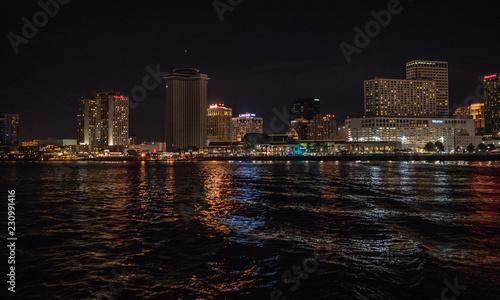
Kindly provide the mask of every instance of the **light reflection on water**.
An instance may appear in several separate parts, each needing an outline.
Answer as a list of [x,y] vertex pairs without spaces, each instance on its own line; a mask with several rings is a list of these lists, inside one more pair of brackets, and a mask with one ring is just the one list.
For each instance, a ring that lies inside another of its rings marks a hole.
[[[500,164],[495,162],[254,162],[137,162],[93,163],[79,162],[68,166],[51,163],[0,164],[1,189],[15,187],[18,192],[19,225],[20,280],[26,287],[20,289],[21,296],[38,295],[43,298],[77,298],[96,297],[112,283],[116,287],[123,283],[124,289],[118,296],[125,298],[177,299],[222,299],[226,298],[268,299],[273,289],[281,289],[289,299],[351,298],[364,299],[438,298],[444,286],[443,280],[457,278],[469,287],[460,298],[494,299],[498,295],[500,259],[499,224]],[[294,265],[299,265],[318,248],[328,249],[332,255],[294,291],[282,279],[282,275]],[[109,271],[126,269],[126,275],[118,282]]]

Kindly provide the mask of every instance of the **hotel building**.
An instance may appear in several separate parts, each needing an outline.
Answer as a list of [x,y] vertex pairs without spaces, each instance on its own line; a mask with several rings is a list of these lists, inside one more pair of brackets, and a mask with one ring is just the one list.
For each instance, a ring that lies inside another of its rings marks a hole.
[[231,108],[224,107],[224,104],[212,104],[207,110],[207,137],[210,142],[225,141],[231,141],[231,132],[232,112]]
[[436,84],[435,86],[436,110],[436,116],[445,118],[449,117],[449,93],[448,82],[449,84],[448,75],[448,62],[442,61],[417,60],[406,63],[406,79],[411,80],[434,80]]
[[245,134],[252,133],[263,133],[263,118],[259,117],[255,117],[257,115],[246,112],[248,113],[241,114],[237,117],[232,118],[232,127],[231,140],[235,141],[244,137]]
[[308,140],[318,141],[333,140],[338,138],[338,122],[334,115],[327,115],[319,114],[315,116],[311,120],[308,125]]
[[486,133],[491,134],[500,132],[500,77],[496,74],[484,76],[484,85],[485,107],[485,129]]
[[80,145],[105,146],[119,146],[128,144],[129,134],[129,98],[124,96],[118,92],[109,90],[107,91],[91,91],[91,98],[82,98],[78,100],[77,113],[77,143]]
[[371,142],[388,141],[401,142],[404,149],[411,149],[415,151],[423,151],[423,149],[428,142],[434,143],[439,140],[444,144],[446,151],[450,152],[459,147],[465,148],[470,144],[476,146],[482,142],[482,136],[475,136],[475,128],[473,119],[433,118],[414,118],[382,117],[364,117],[366,118],[346,119],[347,142]]
[[365,111],[366,117],[390,116],[407,117],[433,117],[437,115],[436,96],[436,82],[432,80],[419,80],[376,78],[364,81]]
[[461,119],[448,118],[448,62],[418,60],[406,63],[406,79],[395,79],[377,78],[365,81],[365,117],[350,117],[345,122],[346,134],[346,141],[351,142],[401,142],[403,148],[415,151],[422,151],[427,143],[440,141],[445,145],[446,151],[452,152],[458,147],[466,148],[470,143],[476,146],[482,142],[482,136],[475,136],[475,120],[467,118]]
[[11,146],[15,147],[19,145],[18,137],[19,133],[19,114],[0,113],[0,146]]
[[317,114],[310,120],[301,119],[297,119],[290,121],[289,126],[289,132],[293,132],[297,134],[298,139],[302,140],[315,141],[330,141],[338,138],[338,122],[333,115],[329,115]]
[[174,69],[172,73],[164,77],[166,89],[166,150],[170,152],[182,149],[195,148],[205,148],[207,145],[207,89],[209,77],[205,74],[201,74],[199,69],[187,68]]
[[308,129],[310,121],[303,118],[296,118],[298,119],[291,120],[289,123],[289,128],[288,133],[293,132],[295,136],[296,135],[297,135],[297,139],[304,140],[309,140]]

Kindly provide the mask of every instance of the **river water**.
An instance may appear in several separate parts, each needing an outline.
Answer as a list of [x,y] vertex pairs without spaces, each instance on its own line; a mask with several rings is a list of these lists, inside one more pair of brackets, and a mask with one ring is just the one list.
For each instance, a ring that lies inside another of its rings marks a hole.
[[[16,189],[16,299],[343,299],[491,299],[500,299],[500,162],[202,162],[156,162],[0,163],[2,202],[2,227],[7,228],[7,190]],[[4,281],[1,295],[11,296]],[[2,261],[8,257],[7,250],[2,246]]]

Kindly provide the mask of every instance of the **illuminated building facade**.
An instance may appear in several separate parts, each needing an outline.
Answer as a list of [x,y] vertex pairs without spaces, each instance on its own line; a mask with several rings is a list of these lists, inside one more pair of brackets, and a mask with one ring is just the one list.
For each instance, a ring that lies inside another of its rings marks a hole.
[[468,106],[464,106],[462,107],[458,107],[453,114],[453,117],[461,119],[469,119],[470,117],[470,107]]
[[486,133],[491,134],[500,132],[500,77],[496,74],[484,76],[484,85],[485,107],[485,129]]
[[187,68],[174,69],[172,73],[164,77],[166,88],[166,150],[170,152],[182,149],[195,148],[205,148],[207,145],[207,89],[209,77],[205,74],[201,74],[199,69]]
[[449,90],[448,86],[449,82],[448,77],[448,62],[442,61],[417,60],[406,63],[406,79],[411,80],[435,80],[436,117],[449,117]]
[[19,145],[19,114],[0,113],[0,146],[13,146],[15,147]]
[[80,145],[105,146],[115,146],[128,145],[129,141],[129,98],[124,96],[118,92],[109,90],[107,91],[92,91],[90,98],[82,98],[78,100],[77,111],[77,143]]
[[475,136],[474,119],[434,118],[418,118],[376,117],[365,117],[367,118],[346,119],[347,142],[371,142],[388,141],[401,142],[404,149],[412,149],[415,151],[422,151],[425,146],[428,142],[434,143],[439,140],[444,144],[446,151],[451,152],[458,147],[466,148],[471,143],[476,146],[482,142],[482,136]]
[[232,112],[231,108],[224,107],[224,104],[214,104],[209,106],[207,110],[207,137],[210,142],[225,141],[231,141],[231,132]]
[[338,138],[338,122],[333,115],[327,115],[319,114],[314,116],[312,120],[308,123],[308,134],[307,139],[315,141],[326,140],[333,140]]
[[453,115],[455,118],[464,119],[473,119],[475,126],[477,134],[482,134],[485,128],[485,113],[484,109],[485,105],[484,103],[474,103],[469,106],[461,107],[457,108]]
[[296,118],[298,119],[291,120],[289,123],[289,131],[287,132],[294,132],[300,140],[307,140],[309,139],[308,130],[309,125],[309,121],[303,118]]
[[320,113],[320,98],[305,98],[303,99],[299,99],[294,102],[290,108],[290,113],[295,115],[295,119],[300,119],[311,120],[315,115]]
[[241,114],[237,117],[232,118],[232,122],[231,139],[235,141],[242,137],[246,134],[251,133],[263,133],[263,119],[260,117],[256,117],[256,114],[247,113]]
[[403,117],[433,117],[437,115],[436,96],[436,82],[432,80],[419,80],[376,78],[364,81],[365,113],[366,117],[392,116]]

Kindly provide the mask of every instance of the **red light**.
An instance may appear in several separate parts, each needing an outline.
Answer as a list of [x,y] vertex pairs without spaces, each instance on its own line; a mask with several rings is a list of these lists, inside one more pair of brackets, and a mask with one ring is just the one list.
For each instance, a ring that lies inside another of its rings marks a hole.
[[114,96],[115,99],[122,99],[125,97],[123,96]]
[[486,76],[484,76],[484,79],[489,79],[497,77],[497,76],[496,72],[495,74]]

